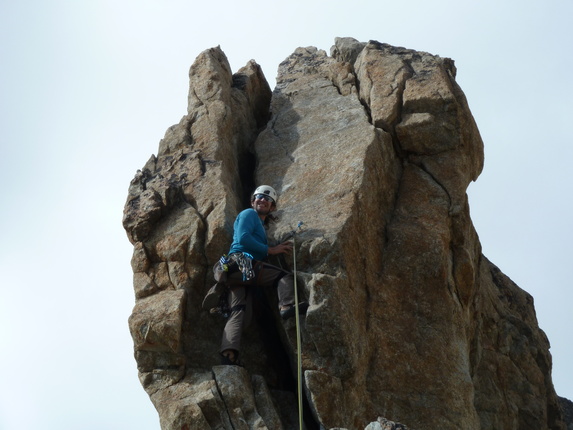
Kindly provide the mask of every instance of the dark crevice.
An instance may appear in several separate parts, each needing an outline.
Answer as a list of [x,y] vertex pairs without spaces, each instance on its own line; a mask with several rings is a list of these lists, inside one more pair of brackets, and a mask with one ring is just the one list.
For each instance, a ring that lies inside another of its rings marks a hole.
[[355,70],[354,71],[354,67],[352,72],[354,76],[355,80],[355,84],[357,92],[356,93],[359,101],[364,108],[364,110],[367,116],[368,122],[374,126],[372,118],[371,109],[367,102],[360,97],[360,80],[359,80]]
[[359,96],[359,100],[363,107],[367,117],[369,123],[373,125],[374,125],[373,122],[371,110],[370,106],[361,98]]
[[239,167],[239,177],[241,184],[241,201],[244,207],[249,207],[251,194],[256,187],[255,174],[257,162],[256,155],[252,152],[247,151],[239,155],[238,163]]
[[201,176],[205,176],[206,172],[206,163],[200,153],[199,155],[198,153],[197,157],[200,163],[201,175]]
[[277,378],[272,387],[274,389],[289,391],[296,391],[296,383],[290,371],[290,362],[289,357],[284,347],[281,342],[281,338],[274,313],[271,306],[268,302],[265,292],[261,287],[253,287],[251,290],[253,294],[253,308],[255,319],[260,330],[261,341],[265,348],[267,359],[266,367],[269,369],[270,373],[276,374]]
[[392,127],[392,128],[388,130],[383,130],[390,134],[391,137],[394,150],[398,158],[404,162],[406,158],[405,152],[402,148],[399,139],[396,134],[395,127]]
[[[267,359],[266,365],[269,370],[269,373],[276,374],[278,377],[270,388],[291,392],[296,399],[297,394],[297,382],[296,378],[297,370],[292,368],[292,362],[287,351],[281,341],[280,329],[276,323],[276,316],[273,311],[268,299],[268,293],[259,288],[253,288],[254,299],[253,301],[255,318],[260,330],[261,341],[265,347]],[[306,430],[319,430],[320,426],[315,420],[309,403],[303,391],[303,419]]]

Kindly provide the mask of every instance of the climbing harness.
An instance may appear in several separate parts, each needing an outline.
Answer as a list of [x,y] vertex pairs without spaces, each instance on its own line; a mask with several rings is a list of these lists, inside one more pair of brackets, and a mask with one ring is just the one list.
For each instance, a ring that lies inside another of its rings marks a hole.
[[298,400],[299,422],[299,430],[303,430],[303,419],[302,396],[302,365],[301,342],[300,319],[299,308],[299,304],[297,284],[296,252],[296,247],[295,238],[297,230],[301,228],[304,222],[300,221],[297,226],[292,232],[293,246],[293,269],[294,285],[295,307],[295,321],[296,329],[297,351],[297,394]]
[[217,282],[208,292],[202,304],[203,308],[209,310],[211,314],[217,314],[227,319],[233,311],[241,310],[238,306],[230,307],[228,300],[228,294],[231,288],[227,283],[227,276],[229,272],[238,271],[242,272],[242,278],[244,282],[249,281],[255,277],[255,271],[253,268],[253,256],[245,252],[239,252],[228,255],[224,254],[219,260],[214,267],[214,275]]

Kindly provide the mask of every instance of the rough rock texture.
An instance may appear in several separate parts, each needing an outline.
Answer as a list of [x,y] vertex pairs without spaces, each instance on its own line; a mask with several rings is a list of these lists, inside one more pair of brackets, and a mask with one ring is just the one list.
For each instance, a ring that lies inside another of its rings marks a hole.
[[169,128],[157,151],[130,184],[123,223],[134,249],[132,262],[136,303],[129,321],[141,382],[159,413],[162,429],[298,429],[294,368],[296,335],[293,319],[284,323],[277,317],[275,293],[259,294],[257,323],[246,331],[242,356],[246,368],[218,366],[218,347],[224,322],[200,308],[203,295],[213,282],[211,268],[231,242],[233,218],[245,207],[254,184],[272,184],[279,193],[279,221],[268,234],[280,241],[302,220],[305,228],[295,237],[300,291],[312,304],[301,325],[306,428],[311,429],[564,429],[563,413],[552,385],[549,342],[538,326],[531,296],[522,290],[482,255],[480,243],[470,218],[466,187],[481,174],[484,147],[462,90],[457,86],[453,61],[417,51],[346,38],[337,39],[330,56],[314,47],[299,48],[279,66],[276,89],[272,93],[258,65],[252,61],[233,76],[224,53],[218,47],[201,53],[191,68],[188,112],[178,124]]
[[573,402],[565,398],[559,397],[559,401],[563,411],[564,417],[566,424],[566,429],[569,430],[573,430]]

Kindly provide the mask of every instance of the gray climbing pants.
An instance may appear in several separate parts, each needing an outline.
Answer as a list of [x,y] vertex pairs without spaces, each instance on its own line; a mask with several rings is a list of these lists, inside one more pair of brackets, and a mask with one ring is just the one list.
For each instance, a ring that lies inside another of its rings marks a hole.
[[294,303],[294,279],[292,273],[286,271],[275,266],[265,263],[257,262],[255,269],[256,275],[254,279],[244,282],[240,271],[235,271],[228,275],[227,282],[230,286],[230,290],[228,298],[229,305],[231,312],[224,329],[222,339],[220,352],[230,350],[240,351],[242,331],[251,323],[253,310],[252,301],[252,293],[249,292],[249,286],[272,287],[277,288],[279,302],[279,306],[286,306]]

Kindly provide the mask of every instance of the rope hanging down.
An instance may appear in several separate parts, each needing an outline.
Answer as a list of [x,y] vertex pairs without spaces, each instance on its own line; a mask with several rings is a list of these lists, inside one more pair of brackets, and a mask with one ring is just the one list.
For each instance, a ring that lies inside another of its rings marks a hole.
[[294,284],[295,306],[296,342],[297,340],[297,394],[298,400],[299,422],[299,430],[303,430],[303,419],[302,396],[302,366],[301,343],[300,321],[299,304],[297,284],[296,254],[296,247],[295,238],[297,230],[301,228],[304,222],[300,221],[298,224],[296,229],[292,231],[293,245],[293,266]]

